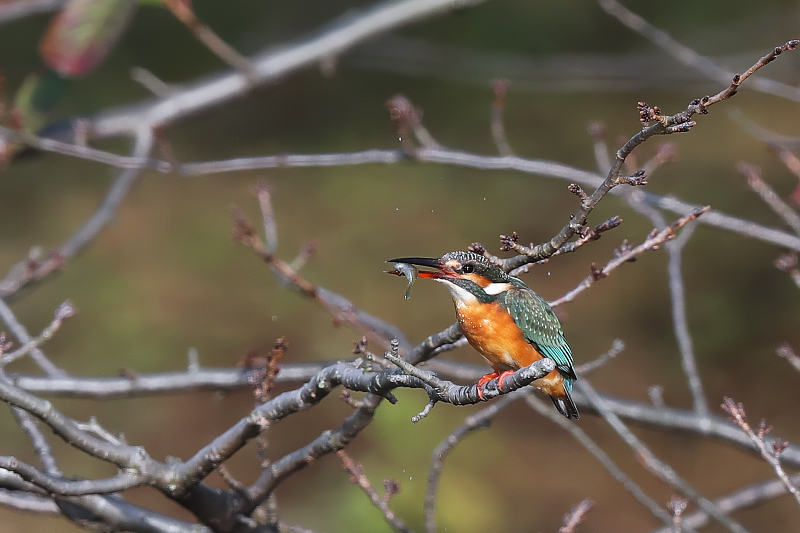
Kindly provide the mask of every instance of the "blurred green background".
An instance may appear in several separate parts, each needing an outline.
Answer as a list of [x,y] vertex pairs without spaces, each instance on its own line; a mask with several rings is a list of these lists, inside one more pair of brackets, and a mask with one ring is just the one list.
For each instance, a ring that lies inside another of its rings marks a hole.
[[[407,162],[397,164],[319,169],[284,169],[190,177],[145,173],[120,207],[117,220],[57,277],[25,294],[13,307],[31,332],[41,331],[60,302],[70,297],[80,311],[44,349],[59,366],[74,374],[117,375],[122,368],[144,373],[183,368],[188,347],[197,347],[203,366],[235,366],[250,349],[265,350],[281,335],[290,343],[286,362],[349,357],[357,332],[334,326],[327,312],[279,286],[251,250],[231,241],[229,207],[236,203],[256,223],[261,215],[249,189],[262,178],[273,184],[282,258],[291,260],[305,241],[316,240],[320,247],[301,275],[396,325],[414,342],[453,323],[452,303],[443,288],[420,281],[410,301],[403,300],[405,283],[382,273],[387,258],[406,255],[435,256],[479,241],[497,253],[498,235],[516,230],[524,243],[551,238],[577,206],[564,181],[519,174]],[[424,123],[442,145],[483,154],[496,154],[489,130],[493,77],[511,78],[505,116],[509,142],[517,154],[596,170],[587,124],[603,120],[612,149],[639,129],[636,101],[643,100],[673,114],[692,99],[722,88],[676,63],[589,2],[495,1],[407,27],[343,55],[332,77],[310,68],[170,127],[165,134],[180,162],[283,153],[313,153],[399,146],[383,103],[396,92],[405,94],[424,111]],[[773,350],[787,340],[800,350],[800,291],[772,263],[782,249],[722,231],[700,226],[684,252],[688,317],[708,399],[716,415],[723,394],[744,402],[752,419],[766,417],[780,437],[800,442],[798,375]],[[556,531],[564,512],[587,496],[598,503],[586,520],[585,531],[645,531],[659,525],[572,438],[519,403],[500,415],[492,427],[468,437],[446,461],[439,501],[440,531]],[[624,266],[562,309],[564,328],[579,365],[599,356],[619,337],[628,344],[624,353],[591,377],[600,390],[645,401],[649,385],[662,384],[669,406],[690,406],[671,324],[665,253],[658,250]],[[771,153],[739,128],[727,114],[734,107],[759,124],[783,135],[800,135],[800,106],[744,89],[732,101],[715,106],[690,133],[671,136],[681,157],[653,175],[647,188],[776,227],[781,222],[749,191],[734,167],[739,160],[760,165],[768,182],[785,198],[798,183]],[[10,162],[0,177],[0,271],[5,272],[35,245],[57,247],[93,212],[117,172],[102,165],[53,154],[27,154]],[[131,67],[145,67],[168,83],[182,83],[225,67],[163,8],[142,7],[110,58],[87,77],[70,81],[53,119],[76,117],[149,97],[129,76]],[[249,411],[253,398],[244,391],[229,395],[207,393],[103,402],[56,400],[57,407],[80,420],[92,416],[157,457],[187,457]],[[629,2],[625,4],[687,45],[739,71],[775,46],[799,35],[797,2]],[[399,391],[400,404],[382,406],[375,421],[348,450],[378,487],[388,477],[403,486],[392,506],[413,528],[422,529],[422,499],[431,450],[476,407],[439,406],[417,426],[409,422],[427,400],[419,391]],[[338,1],[216,2],[197,0],[195,12],[234,47],[246,55],[302,37],[349,10],[369,7],[371,3]],[[325,457],[289,479],[276,491],[282,519],[320,531],[390,531],[362,493],[350,484],[336,457]],[[654,450],[708,498],[773,476],[767,464],[738,450],[694,437],[637,430]],[[623,239],[640,243],[652,226],[615,197],[608,197],[592,215],[594,225],[617,213],[624,225],[580,251],[536,268],[524,280],[549,300],[558,297],[588,275],[590,263],[605,264]],[[0,67],[10,94],[39,63],[36,46],[51,16],[44,14],[0,26]],[[333,395],[318,407],[278,423],[270,433],[270,456],[275,459],[338,425],[351,409]],[[666,503],[673,492],[644,472],[621,441],[600,420],[586,415],[578,422],[657,500]],[[796,505],[786,496],[735,516],[754,531],[789,531],[797,521]],[[0,510],[4,531],[75,531],[68,522]],[[112,471],[53,440],[68,475],[106,476]],[[36,463],[25,439],[8,415],[1,417],[2,453]],[[800,54],[792,53],[769,66],[763,74],[797,85]],[[188,519],[188,515],[152,490],[130,491],[130,500]],[[626,78],[569,71],[586,63],[631,65]],[[255,479],[253,447],[234,458],[230,470],[246,483]],[[654,139],[635,153],[640,164],[649,159],[662,139]],[[473,363],[481,360],[468,346],[446,356]],[[97,146],[126,154],[122,141],[104,141]],[[34,370],[22,362],[12,370]]]

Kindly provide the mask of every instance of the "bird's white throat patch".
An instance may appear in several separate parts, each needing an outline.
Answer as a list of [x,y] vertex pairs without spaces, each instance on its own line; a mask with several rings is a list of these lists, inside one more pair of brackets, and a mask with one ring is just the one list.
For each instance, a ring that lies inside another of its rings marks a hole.
[[447,287],[457,307],[477,305],[479,302],[476,296],[459,286],[446,279],[436,279],[436,281],[444,283]]
[[509,290],[514,287],[509,283],[498,283],[494,282],[489,285],[483,289],[486,293],[492,295],[496,295]]
[[[479,301],[477,297],[467,290],[448,280],[439,278],[435,280],[446,284],[457,307],[477,305]],[[508,283],[492,283],[483,289],[488,295],[497,295],[514,287]]]

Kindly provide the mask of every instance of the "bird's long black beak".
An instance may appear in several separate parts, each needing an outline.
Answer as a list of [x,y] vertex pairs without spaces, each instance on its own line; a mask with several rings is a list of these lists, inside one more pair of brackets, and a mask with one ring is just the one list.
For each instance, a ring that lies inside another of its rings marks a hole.
[[[386,262],[393,263],[402,263],[417,266],[429,267],[435,269],[435,271],[417,271],[414,275],[421,278],[434,279],[439,279],[453,277],[457,277],[457,274],[445,265],[440,258],[405,257],[401,258],[392,259]],[[388,272],[397,275],[407,275],[397,270],[393,270]]]
[[404,257],[406,258],[399,258],[393,259],[386,261],[389,263],[403,263],[433,268],[441,270],[442,264],[439,258]]

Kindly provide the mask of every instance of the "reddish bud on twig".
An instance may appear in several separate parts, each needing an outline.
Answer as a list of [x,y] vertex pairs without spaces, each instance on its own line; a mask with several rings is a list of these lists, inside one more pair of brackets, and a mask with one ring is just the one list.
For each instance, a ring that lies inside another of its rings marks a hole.
[[579,197],[582,203],[589,197],[587,195],[579,185],[573,183],[568,186],[569,192]]
[[673,515],[677,517],[681,515],[686,509],[688,505],[688,500],[675,495],[673,495],[667,505],[668,508]]
[[363,336],[361,340],[354,342],[354,348],[352,351],[353,354],[362,354],[366,353],[366,350],[368,342],[366,336]]
[[785,449],[789,446],[789,442],[780,439],[776,439],[771,443],[773,451],[776,457],[779,457]]
[[620,178],[620,182],[633,186],[641,186],[647,184],[647,177],[644,170],[639,170],[631,176],[623,177]]
[[383,483],[385,491],[384,500],[387,504],[391,498],[397,494],[401,492],[401,486],[399,482],[395,480],[391,479],[385,479]]
[[737,403],[731,398],[727,397],[723,397],[723,404],[721,404],[721,408],[730,415],[730,420],[738,422],[746,422],[747,418],[743,403]]
[[468,250],[472,252],[480,255],[484,255],[486,253],[486,249],[485,248],[482,244],[478,242],[473,242],[468,248]]
[[592,278],[595,282],[603,278],[607,277],[607,274],[597,267],[596,263],[592,262],[590,268]]
[[500,235],[501,244],[500,249],[502,251],[508,251],[513,250],[516,246],[518,242],[519,237],[516,231],[513,231],[511,236],[504,235]]
[[622,220],[617,214],[607,220],[596,227],[594,231],[598,236],[595,238],[599,238],[601,233],[608,231],[617,227],[621,224]]
[[649,106],[647,103],[640,101],[637,105],[640,117],[640,121],[645,127],[652,121],[663,122],[664,119],[658,106]]

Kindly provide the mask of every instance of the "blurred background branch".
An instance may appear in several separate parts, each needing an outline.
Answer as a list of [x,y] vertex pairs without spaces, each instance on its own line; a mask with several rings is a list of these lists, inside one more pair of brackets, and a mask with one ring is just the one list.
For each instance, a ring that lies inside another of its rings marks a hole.
[[[776,23],[799,15],[784,3],[716,7],[714,21],[695,12],[691,20],[668,7],[600,0],[564,17],[563,8],[460,0],[399,0],[354,7],[346,2],[226,7],[207,2],[104,0],[11,0],[0,5],[0,148],[5,166],[0,209],[6,278],[0,282],[0,316],[9,332],[0,339],[0,392],[10,407],[0,465],[0,506],[32,514],[2,513],[9,530],[39,529],[45,517],[61,515],[63,530],[264,532],[350,529],[360,519],[365,529],[552,530],[616,527],[695,531],[713,520],[728,531],[775,530],[796,520],[797,477],[783,467],[800,467],[800,435],[792,414],[797,378],[773,352],[795,365],[797,261],[800,246],[796,114],[796,58],[782,56],[766,77],[754,72],[797,44]],[[557,306],[579,366],[575,401],[587,415],[578,424],[564,419],[523,385],[520,374],[484,389],[503,396],[475,408],[434,403],[478,403],[475,380],[486,372],[462,337],[443,294],[422,290],[407,304],[381,270],[387,256],[432,255],[470,247],[524,276]],[[737,424],[722,419],[712,405],[732,394],[776,422],[786,440],[747,425],[741,404],[725,403]],[[741,110],[697,119],[710,105],[735,95],[741,85],[757,90],[736,97]],[[260,262],[229,243],[225,210],[234,204],[234,238],[254,249]],[[345,490],[334,452],[363,493]],[[639,145],[652,136],[691,130],[668,143]],[[758,198],[730,184],[737,167]],[[175,15],[204,45],[175,30]],[[780,478],[766,481],[761,454]],[[656,45],[618,31],[620,22]],[[493,254],[499,247],[521,254],[505,260]],[[325,399],[341,385],[344,403]],[[643,476],[630,459],[638,459],[653,476]],[[386,479],[382,496],[369,480]],[[187,366],[174,362],[190,346]],[[515,400],[522,398],[547,424]],[[633,450],[617,446],[613,431]],[[64,243],[47,249],[31,242]]]

